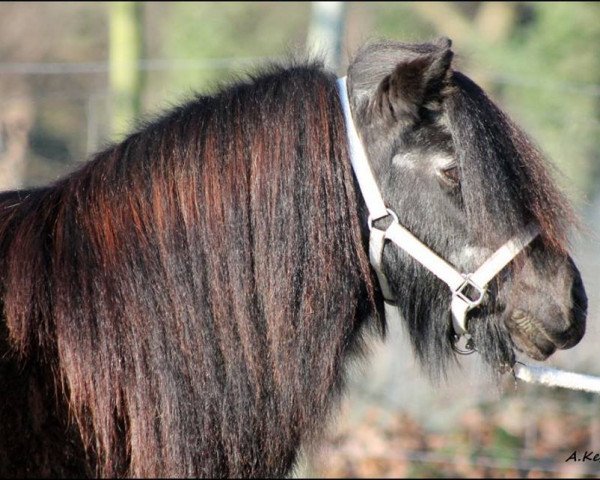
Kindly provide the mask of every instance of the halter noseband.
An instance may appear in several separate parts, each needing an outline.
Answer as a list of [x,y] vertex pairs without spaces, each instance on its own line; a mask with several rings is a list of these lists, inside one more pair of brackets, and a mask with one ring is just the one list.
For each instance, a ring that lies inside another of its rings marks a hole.
[[[454,330],[457,336],[468,335],[466,324],[467,312],[480,304],[483,300],[489,282],[529,244],[539,233],[538,226],[531,224],[527,225],[524,231],[509,240],[486,260],[475,272],[467,274],[461,273],[436,254],[401,225],[395,213],[386,207],[370,167],[367,156],[354,124],[351,112],[345,77],[336,80],[345,118],[351,163],[361,191],[369,212],[369,253],[370,261],[376,273],[386,303],[394,305],[395,301],[382,268],[383,252],[386,240],[390,240],[405,251],[448,285],[452,295],[451,309]],[[390,216],[393,222],[384,230],[375,227],[372,222]]]

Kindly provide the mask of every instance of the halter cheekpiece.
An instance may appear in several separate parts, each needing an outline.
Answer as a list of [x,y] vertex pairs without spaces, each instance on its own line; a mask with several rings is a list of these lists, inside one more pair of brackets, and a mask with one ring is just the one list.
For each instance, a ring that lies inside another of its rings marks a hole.
[[[351,163],[361,191],[369,212],[368,224],[370,232],[369,239],[369,257],[378,279],[384,299],[388,305],[394,305],[395,301],[382,267],[383,251],[387,240],[391,241],[411,256],[449,286],[452,297],[451,307],[453,326],[457,337],[468,336],[466,321],[467,313],[482,302],[486,293],[488,283],[530,243],[540,232],[536,225],[530,224],[519,234],[509,240],[495,252],[473,273],[461,273],[430,249],[399,223],[397,215],[390,209],[386,207],[370,167],[364,147],[359,137],[353,121],[345,77],[336,80],[345,119]],[[374,221],[390,216],[393,222],[384,230],[375,227]]]

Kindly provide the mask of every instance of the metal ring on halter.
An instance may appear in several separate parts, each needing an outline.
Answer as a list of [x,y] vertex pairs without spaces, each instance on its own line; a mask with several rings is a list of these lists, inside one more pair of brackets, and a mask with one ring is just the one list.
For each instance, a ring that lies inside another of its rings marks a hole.
[[[454,335],[454,338],[451,344],[452,349],[458,354],[463,355],[469,355],[477,351],[474,344],[474,341],[470,334],[466,333],[468,334],[462,335]],[[459,347],[458,344],[464,337],[466,341],[464,348]]]
[[[470,278],[472,274],[464,275],[465,280],[456,290],[452,292],[452,295],[458,297],[467,304],[469,310],[479,305],[483,300],[486,290],[485,288],[481,287],[474,282]],[[470,285],[478,293],[478,297],[473,300],[466,295],[464,291]]]
[[385,209],[388,213],[388,215],[380,217],[373,219],[371,215],[368,216],[368,225],[369,231],[372,230],[373,226],[373,222],[380,219],[385,218],[388,216],[392,216],[393,220],[397,223],[399,223],[398,217],[397,216],[394,211],[388,208]]

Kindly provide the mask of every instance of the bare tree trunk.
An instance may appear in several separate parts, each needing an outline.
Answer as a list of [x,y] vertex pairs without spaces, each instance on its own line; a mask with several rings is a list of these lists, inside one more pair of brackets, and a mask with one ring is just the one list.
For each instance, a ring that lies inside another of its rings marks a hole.
[[4,103],[0,116],[0,190],[18,189],[25,183],[26,162],[26,154],[28,147],[28,137],[34,121],[34,110],[32,102],[26,98],[20,98]]
[[143,36],[143,7],[141,2],[116,2],[109,5],[110,63],[110,87],[114,96],[112,132],[115,137],[119,137],[131,129],[133,122],[139,115],[141,111],[144,78],[138,63],[143,56],[144,45]]
[[484,36],[486,40],[492,43],[498,43],[506,40],[514,28],[517,18],[516,4],[507,2],[481,2],[475,21],[477,25],[477,29],[480,35]]
[[432,24],[441,35],[446,35],[458,44],[466,44],[473,35],[473,27],[471,23],[459,10],[456,5],[449,2],[412,2],[411,7],[416,12],[425,20]]
[[339,69],[341,63],[342,43],[346,14],[346,2],[334,2],[316,1],[312,3],[312,15],[307,40],[307,49],[310,53],[324,56],[326,68],[336,71]]

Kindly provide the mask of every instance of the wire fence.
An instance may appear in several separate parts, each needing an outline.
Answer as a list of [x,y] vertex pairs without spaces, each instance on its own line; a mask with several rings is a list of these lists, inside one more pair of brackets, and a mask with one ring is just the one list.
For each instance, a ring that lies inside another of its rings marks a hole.
[[[135,63],[136,68],[146,72],[159,71],[212,69],[216,70],[245,65],[253,65],[263,62],[281,60],[281,57],[230,57],[232,58],[182,59],[143,59]],[[110,68],[108,62],[83,62],[75,63],[63,62],[31,63],[8,62],[0,64],[0,74],[33,75],[76,75],[108,73]],[[131,63],[124,63],[119,66],[131,66]]]
[[[159,71],[219,69],[227,69],[232,67],[248,65],[255,65],[266,62],[279,61],[285,61],[285,57],[239,57],[195,59],[143,59],[135,64],[137,69],[147,72]],[[110,68],[109,62],[48,62],[44,63],[36,62],[10,62],[0,63],[0,74],[25,75],[75,75],[108,73]],[[498,84],[535,88],[542,88],[562,92],[596,97],[600,97],[600,84],[561,81],[527,77],[522,75],[513,75],[485,70],[481,72]],[[132,66],[128,63],[123,65]]]
[[[86,125],[86,147],[81,151],[74,151],[72,157],[82,159],[97,148],[103,139],[102,125],[107,125],[110,120],[110,107],[113,96],[105,80],[109,71],[109,64],[105,61],[75,63],[61,62],[35,63],[21,62],[8,62],[0,63],[1,79],[33,86],[29,88],[1,88],[0,93],[0,105],[5,106],[10,102],[33,100],[37,108],[55,108],[53,103],[61,101],[81,104],[79,124]],[[137,62],[137,68],[146,73],[150,80],[165,74],[173,75],[178,72],[223,71],[236,69],[245,71],[249,68],[269,62],[282,61],[284,57],[232,57],[228,58],[183,59],[145,59]],[[524,89],[541,89],[546,91],[586,97],[592,99],[600,98],[600,84],[593,84],[533,78],[490,71],[481,71],[487,80],[495,85],[516,87]],[[146,95],[152,99],[149,103],[154,106],[168,101],[168,95],[159,94],[151,88]],[[593,128],[595,132],[600,132],[600,120],[596,117],[581,118],[588,128]],[[68,81],[75,78],[83,79],[79,81]],[[190,91],[195,87],[189,86]],[[557,116],[556,121],[562,120]]]

